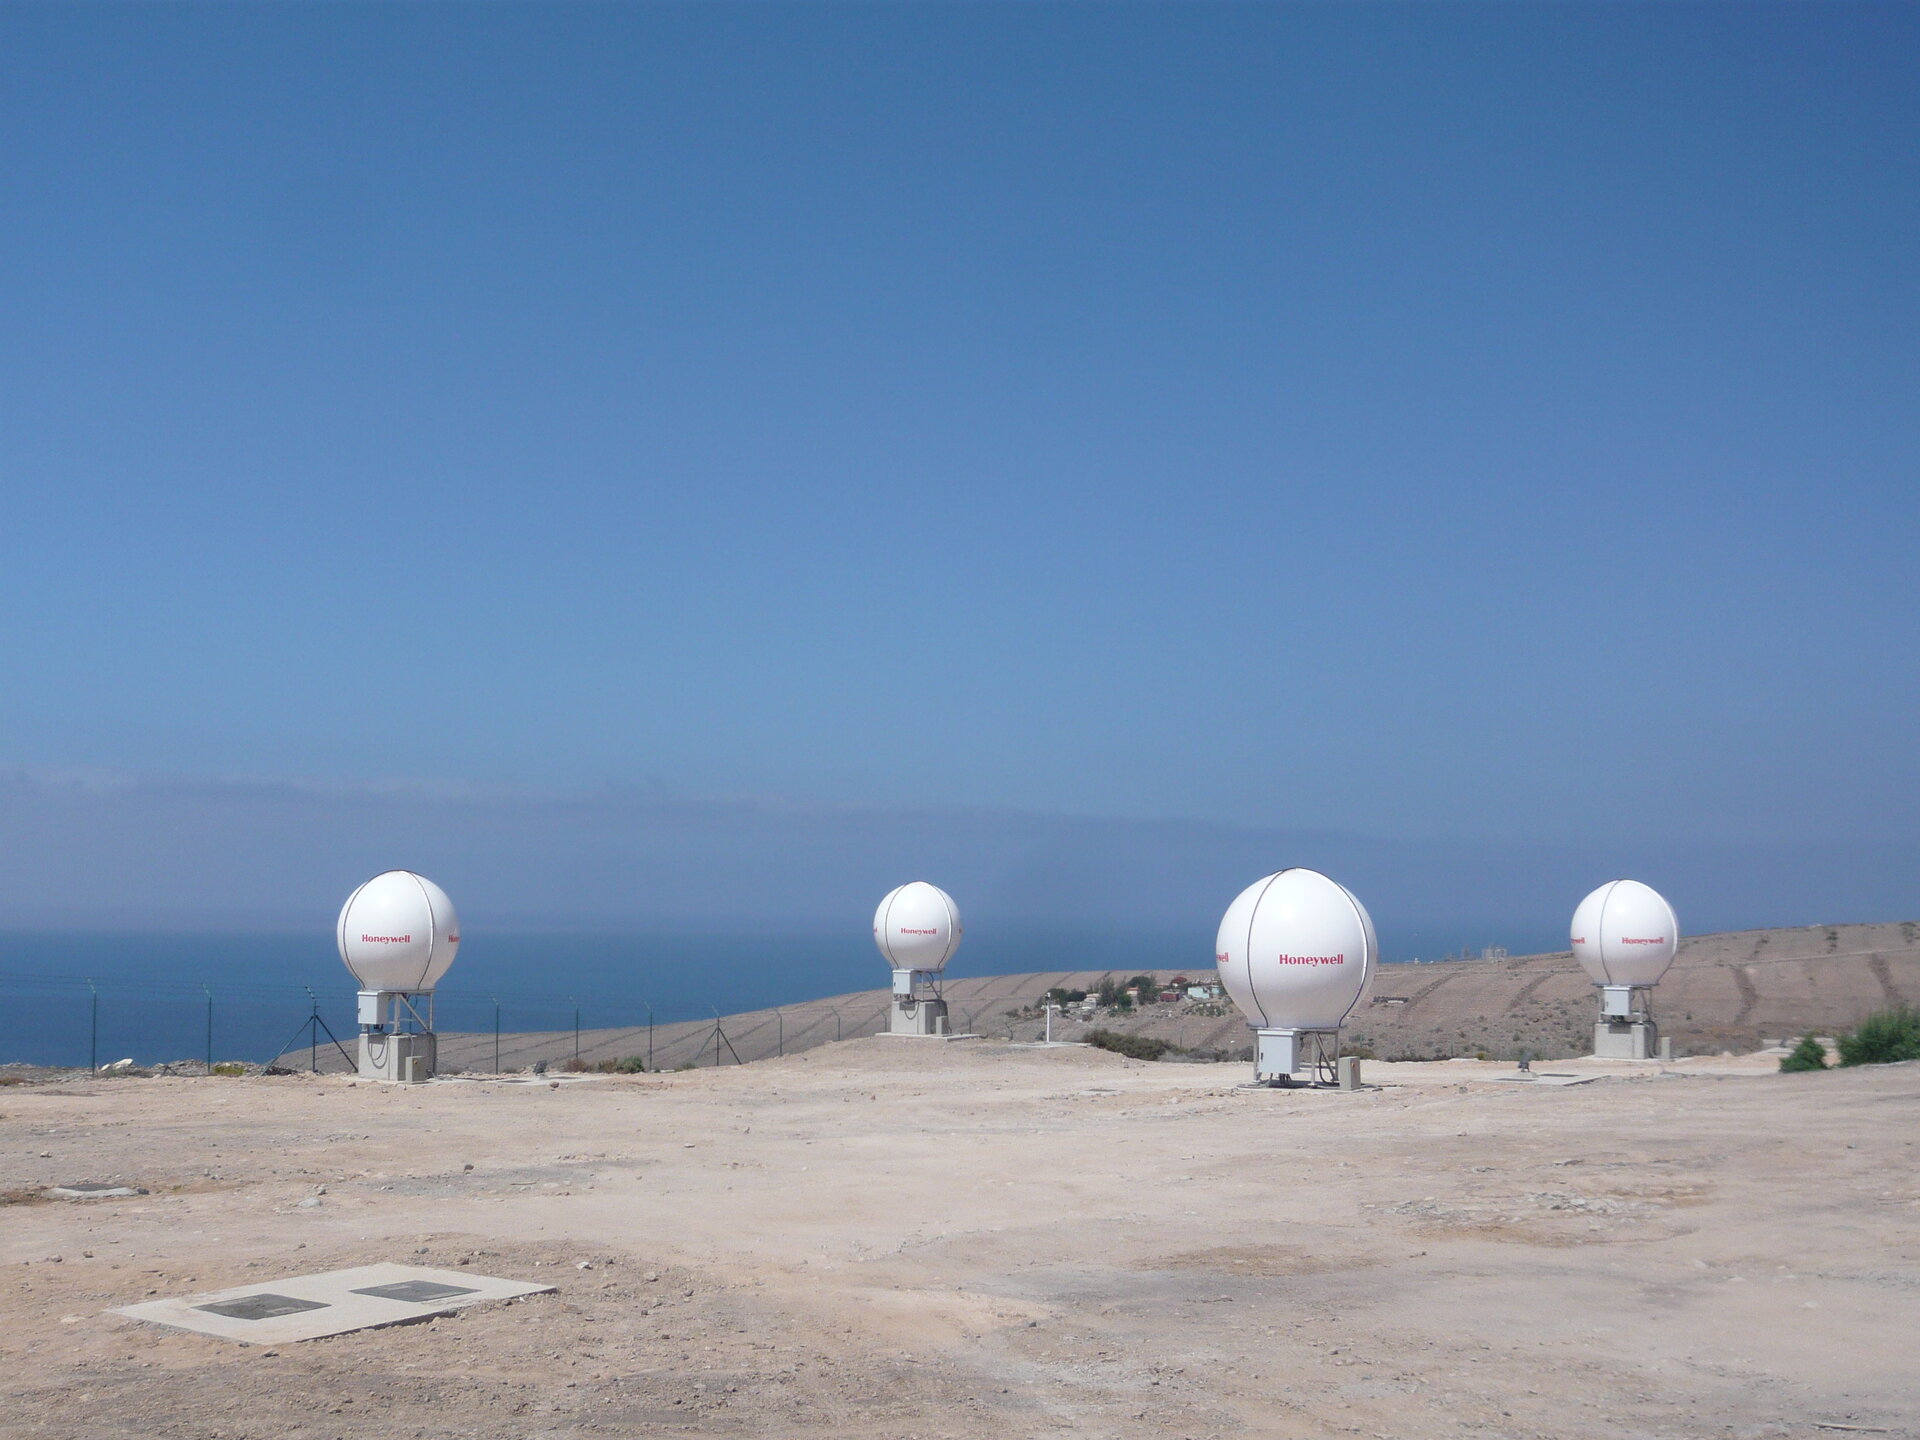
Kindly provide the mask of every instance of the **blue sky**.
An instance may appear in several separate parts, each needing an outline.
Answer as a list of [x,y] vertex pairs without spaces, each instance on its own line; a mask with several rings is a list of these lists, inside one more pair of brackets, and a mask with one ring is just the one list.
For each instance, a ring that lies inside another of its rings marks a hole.
[[[155,785],[440,786],[915,816],[964,811],[1371,836],[1386,844],[1582,847],[1605,878],[1654,846],[1857,846],[1880,888],[1847,904],[1908,916],[1920,821],[1917,545],[1920,534],[1920,9],[1903,6],[542,6],[7,6],[0,19],[0,765],[29,776],[109,775]],[[280,820],[253,815],[201,833],[203,872]],[[32,810],[69,844],[93,821]]]

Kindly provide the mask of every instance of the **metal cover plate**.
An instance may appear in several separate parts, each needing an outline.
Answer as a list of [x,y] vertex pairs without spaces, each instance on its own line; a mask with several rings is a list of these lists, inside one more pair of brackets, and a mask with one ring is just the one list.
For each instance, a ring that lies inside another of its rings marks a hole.
[[475,1287],[464,1287],[423,1280],[411,1280],[384,1285],[354,1289],[351,1293],[412,1303],[426,1303],[457,1295],[469,1295],[477,1293]]
[[[551,1291],[553,1286],[480,1275],[470,1272],[385,1263],[316,1274],[286,1277],[225,1290],[117,1307],[111,1313],[247,1344],[270,1345],[416,1322],[471,1305]],[[393,1291],[423,1299],[394,1298]]]
[[235,1299],[194,1306],[198,1310],[234,1319],[256,1321],[313,1310],[328,1308],[327,1302],[307,1300],[271,1293],[257,1293]]

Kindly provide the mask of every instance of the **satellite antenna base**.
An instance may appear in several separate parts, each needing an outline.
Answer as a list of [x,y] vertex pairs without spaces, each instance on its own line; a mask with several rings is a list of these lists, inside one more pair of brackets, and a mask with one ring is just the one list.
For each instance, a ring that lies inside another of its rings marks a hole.
[[893,1000],[888,1032],[895,1035],[930,1036],[948,1034],[948,1010],[941,993],[941,974],[937,971],[894,969],[893,974]]
[[432,1026],[432,994],[426,995],[427,1013],[424,1017],[413,1002],[417,997],[399,992],[370,990],[359,992],[357,1013],[361,1030],[357,1074],[362,1078],[401,1083],[419,1083],[431,1078],[437,1067],[437,1039]]
[[[1255,1083],[1277,1088],[1296,1088],[1309,1085],[1337,1085],[1338,1030],[1309,1030],[1293,1028],[1261,1027],[1256,1029],[1255,1066]],[[1305,1071],[1308,1079],[1297,1081],[1292,1077]]]
[[1657,1025],[1651,1011],[1651,985],[1604,985],[1596,987],[1600,993],[1600,1004],[1594,1032],[1594,1054],[1596,1058],[1635,1060],[1658,1059],[1660,1039]]

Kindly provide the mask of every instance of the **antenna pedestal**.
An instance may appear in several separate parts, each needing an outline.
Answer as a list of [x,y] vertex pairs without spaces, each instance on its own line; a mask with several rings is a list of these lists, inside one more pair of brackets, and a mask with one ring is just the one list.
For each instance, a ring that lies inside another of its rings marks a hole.
[[360,991],[357,1010],[361,1034],[357,1070],[361,1078],[404,1083],[422,1083],[436,1073],[437,1039],[430,1026],[431,1007],[429,995],[429,1018],[424,1021],[408,995],[384,991]]
[[947,1004],[941,996],[939,972],[895,969],[893,973],[893,993],[889,1024],[889,1034],[931,1037],[946,1035],[949,1031]]
[[1594,1032],[1594,1054],[1596,1058],[1646,1060],[1658,1059],[1659,1043],[1658,1027],[1651,1014],[1651,986],[1600,986],[1600,1009]]
[[1282,1086],[1294,1083],[1292,1077],[1303,1070],[1310,1072],[1314,1081],[1333,1083],[1339,1031],[1286,1028],[1258,1028],[1255,1058],[1255,1082]]

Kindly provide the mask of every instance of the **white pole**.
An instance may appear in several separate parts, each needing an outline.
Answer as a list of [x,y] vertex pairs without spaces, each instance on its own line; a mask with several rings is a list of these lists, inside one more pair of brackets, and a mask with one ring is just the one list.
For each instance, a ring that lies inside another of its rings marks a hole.
[[1049,999],[1045,1008],[1045,1039],[1048,1044],[1052,1044],[1052,1018],[1054,1010],[1054,1004]]

